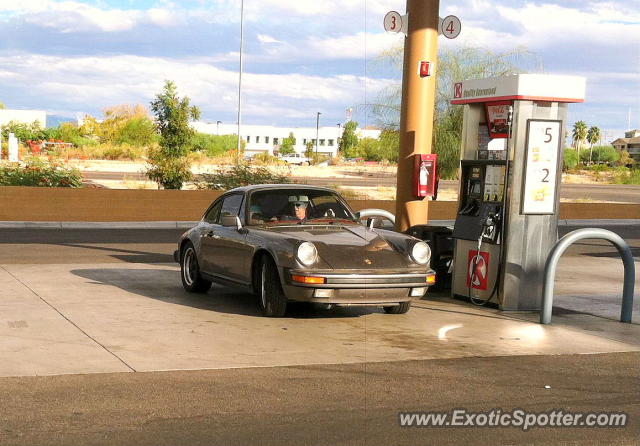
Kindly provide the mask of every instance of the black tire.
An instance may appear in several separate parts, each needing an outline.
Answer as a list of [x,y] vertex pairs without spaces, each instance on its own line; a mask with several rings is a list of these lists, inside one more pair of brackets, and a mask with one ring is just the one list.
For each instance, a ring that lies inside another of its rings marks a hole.
[[397,305],[391,306],[387,306],[383,307],[384,311],[388,314],[404,314],[408,312],[411,306],[411,301],[405,301],[407,302],[402,302]]
[[278,272],[277,267],[272,259],[265,255],[260,263],[257,272],[257,282],[258,286],[257,291],[260,307],[263,315],[267,317],[282,317],[286,314],[287,300],[284,294]]
[[204,279],[201,276],[195,248],[191,242],[187,242],[183,247],[181,251],[180,261],[181,269],[181,277],[183,286],[186,291],[196,293],[206,293],[211,288],[212,282]]

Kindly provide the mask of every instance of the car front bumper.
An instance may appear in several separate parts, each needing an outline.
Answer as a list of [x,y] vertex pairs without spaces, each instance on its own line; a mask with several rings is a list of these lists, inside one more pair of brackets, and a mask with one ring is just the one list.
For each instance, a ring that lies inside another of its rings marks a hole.
[[[401,273],[393,272],[388,273],[376,272],[357,273],[343,272],[315,272],[291,270],[284,270],[283,290],[289,300],[344,305],[374,305],[395,304],[412,300],[423,296],[429,286],[433,286],[435,279],[435,273],[431,270],[420,272]],[[293,276],[311,277],[324,280],[324,283],[302,283],[293,280]]]

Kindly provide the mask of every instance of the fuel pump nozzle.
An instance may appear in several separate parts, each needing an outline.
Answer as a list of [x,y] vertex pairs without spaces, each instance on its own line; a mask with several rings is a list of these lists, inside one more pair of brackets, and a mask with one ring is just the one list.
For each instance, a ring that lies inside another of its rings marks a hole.
[[484,237],[493,239],[496,231],[496,227],[499,216],[492,213],[489,213],[482,223],[483,229],[480,239]]

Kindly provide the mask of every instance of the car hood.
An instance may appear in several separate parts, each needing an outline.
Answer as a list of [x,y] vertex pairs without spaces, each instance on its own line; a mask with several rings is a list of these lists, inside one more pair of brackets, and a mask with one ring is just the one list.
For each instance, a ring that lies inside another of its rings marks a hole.
[[371,230],[359,225],[334,226],[330,225],[322,226],[306,226],[302,225],[294,227],[275,227],[270,230],[286,236],[294,241],[308,241],[314,243],[321,258],[330,266],[335,269],[382,268],[403,268],[408,266],[409,261],[406,254],[402,253],[390,242],[374,230]]

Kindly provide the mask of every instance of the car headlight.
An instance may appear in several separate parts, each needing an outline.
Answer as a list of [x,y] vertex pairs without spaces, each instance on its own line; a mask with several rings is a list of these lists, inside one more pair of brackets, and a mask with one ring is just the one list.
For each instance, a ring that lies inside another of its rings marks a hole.
[[422,264],[426,264],[430,261],[431,252],[430,248],[428,244],[422,241],[421,241],[414,244],[411,250],[411,256],[416,263]]
[[313,243],[309,242],[304,242],[299,245],[297,252],[297,257],[300,262],[305,265],[309,266],[313,264],[317,261],[318,257],[317,250]]

